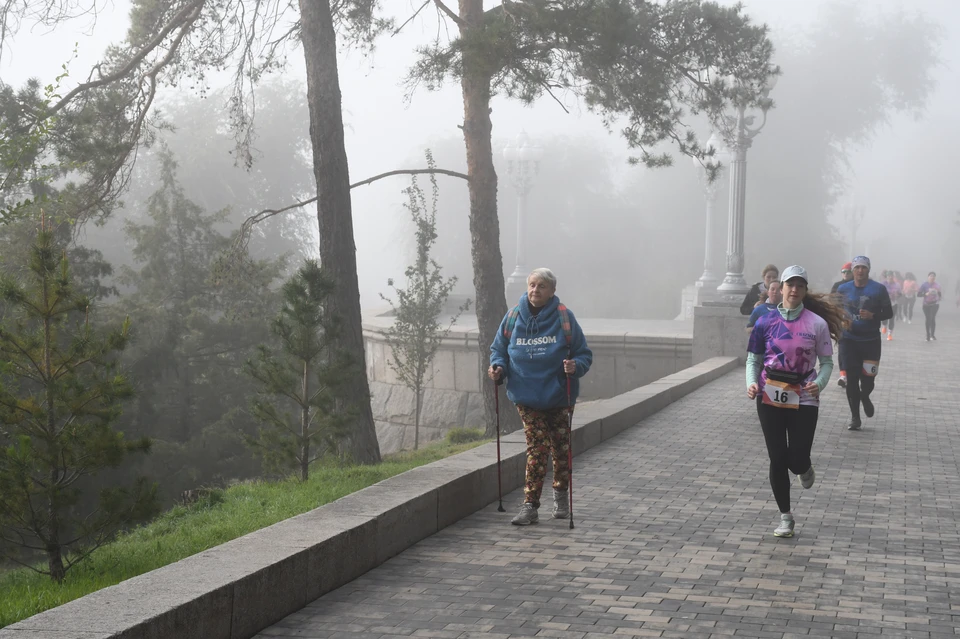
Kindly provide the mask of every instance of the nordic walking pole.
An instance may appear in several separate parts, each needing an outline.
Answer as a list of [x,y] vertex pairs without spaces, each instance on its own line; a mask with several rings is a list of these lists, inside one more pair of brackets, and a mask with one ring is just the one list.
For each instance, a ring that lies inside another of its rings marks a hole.
[[568,373],[566,381],[568,408],[568,487],[570,507],[570,518],[569,529],[574,529],[573,506],[573,483],[572,479],[573,475],[572,450],[572,422],[573,408],[571,400],[571,377]]
[[[498,512],[505,512],[502,501],[501,465],[500,434],[499,387],[503,382],[502,378],[498,378],[495,382],[493,387],[495,396],[496,418],[497,442],[497,462],[498,484],[498,497],[499,501]],[[501,371],[502,376],[502,368],[498,366],[496,370]]]

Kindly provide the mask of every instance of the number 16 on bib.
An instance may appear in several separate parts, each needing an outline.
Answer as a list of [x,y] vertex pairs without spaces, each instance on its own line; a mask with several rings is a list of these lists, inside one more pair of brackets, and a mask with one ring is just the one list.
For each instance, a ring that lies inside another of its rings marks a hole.
[[764,385],[762,403],[779,408],[794,409],[798,409],[800,397],[799,395],[800,387],[795,385],[790,385],[786,383],[768,379]]

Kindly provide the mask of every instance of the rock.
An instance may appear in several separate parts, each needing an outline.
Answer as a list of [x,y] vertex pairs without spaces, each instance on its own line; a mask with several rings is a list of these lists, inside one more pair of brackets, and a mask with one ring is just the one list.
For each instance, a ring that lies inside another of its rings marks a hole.
[[398,424],[382,421],[375,421],[376,432],[381,454],[387,454],[396,452],[402,449],[406,426],[402,424]]
[[[470,428],[478,428],[482,430],[486,430],[484,405],[483,396],[479,393],[469,393],[467,400],[466,409],[464,414],[462,426]],[[504,401],[501,401],[501,411],[504,411]],[[512,404],[506,402],[511,408]],[[505,397],[501,399],[505,400]]]
[[462,425],[467,403],[467,393],[459,391],[432,389],[427,389],[424,395],[424,399],[420,422],[422,426],[435,427],[441,429]]
[[378,382],[370,381],[369,386],[371,397],[371,408],[375,420],[383,419],[390,414],[389,406],[390,402],[390,398],[394,385]]

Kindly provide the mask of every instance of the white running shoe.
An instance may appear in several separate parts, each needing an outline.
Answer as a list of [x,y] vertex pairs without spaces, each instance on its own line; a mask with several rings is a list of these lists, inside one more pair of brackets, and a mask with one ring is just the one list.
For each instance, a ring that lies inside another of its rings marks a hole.
[[514,525],[525,525],[536,524],[538,521],[538,509],[532,503],[524,502],[521,507],[519,513],[515,516],[511,522]]
[[788,538],[792,537],[794,533],[795,522],[792,514],[786,513],[781,513],[781,517],[779,525],[774,531],[775,537]]
[[554,495],[553,518],[560,519],[570,519],[569,494],[567,490],[561,491],[553,488]]

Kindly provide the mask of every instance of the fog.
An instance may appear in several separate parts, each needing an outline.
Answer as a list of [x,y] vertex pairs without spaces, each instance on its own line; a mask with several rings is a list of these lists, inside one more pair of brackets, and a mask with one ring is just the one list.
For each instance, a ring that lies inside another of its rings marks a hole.
[[[960,275],[960,255],[953,165],[960,143],[956,106],[960,101],[960,4],[952,0],[875,1],[868,4],[825,0],[752,0],[744,5],[755,21],[769,23],[783,74],[771,97],[777,102],[748,156],[745,277],[755,282],[764,263],[805,263],[817,287],[828,286],[851,253],[869,253],[876,267],[923,273],[936,269],[950,288]],[[523,129],[547,151],[528,201],[528,267],[549,266],[560,276],[560,296],[583,316],[670,318],[678,313],[681,288],[698,278],[703,268],[704,201],[691,160],[677,156],[674,167],[656,170],[628,166],[626,143],[572,96],[559,96],[569,114],[549,96],[528,107],[502,97],[493,100],[494,144],[500,179],[500,226],[505,276],[514,269],[517,199],[500,152]],[[441,168],[464,171],[460,88],[454,84],[432,93],[421,88],[408,98],[402,79],[414,59],[414,48],[437,35],[436,14],[425,12],[395,36],[381,38],[371,55],[345,51],[340,66],[352,182],[394,169],[422,167],[424,150],[432,149]],[[353,199],[362,306],[377,307],[388,278],[400,276],[412,255],[413,238],[402,204],[409,178],[400,176],[355,189]],[[95,21],[73,23],[73,31],[21,33],[3,54],[0,79],[14,86],[33,75],[48,81],[77,48],[77,56],[70,63],[71,78],[82,78],[108,42],[120,39],[126,24],[126,2],[108,4]],[[454,178],[440,177],[441,204],[437,258],[448,274],[460,277],[459,293],[473,295],[465,184]],[[84,243],[113,251],[112,260],[124,261],[109,227],[133,216],[149,189],[135,183],[126,205],[109,225],[85,229]],[[231,206],[244,211],[280,207],[308,195],[299,186],[284,194],[283,189],[257,190],[237,202],[223,196],[209,207]],[[178,157],[188,196],[202,203],[212,164],[199,155]],[[310,207],[264,223],[294,227],[304,255],[314,254],[315,211]],[[722,185],[718,199],[715,245],[718,271],[724,267],[727,188]],[[917,41],[938,41],[939,64],[929,70],[935,84],[927,95],[923,86],[924,62]],[[891,26],[901,13],[909,18],[920,14],[930,26],[918,39]],[[855,247],[850,248],[846,212],[853,206],[864,209]],[[409,0],[389,0],[386,5],[401,22],[421,4]],[[302,61],[293,55],[283,77],[302,82]],[[175,89],[160,105],[197,99],[190,89]],[[184,154],[193,137],[170,133],[170,146]],[[261,136],[261,169],[278,163]],[[706,123],[689,119],[704,140],[710,133]],[[220,170],[238,172],[231,180],[244,180],[227,156]],[[301,122],[290,128],[307,137],[306,111]],[[229,151],[229,132],[221,131],[223,155]],[[881,43],[881,50],[868,50],[865,42]]]
[[[130,344],[112,360],[129,378],[132,390],[110,424],[129,441],[152,440],[152,451],[119,468],[90,477],[83,500],[89,507],[102,486],[120,485],[142,475],[156,482],[167,506],[196,488],[221,486],[282,471],[254,449],[264,424],[251,408],[251,399],[290,393],[269,387],[250,370],[252,357],[283,349],[275,321],[292,292],[281,284],[319,250],[316,208],[311,205],[269,217],[255,227],[247,253],[238,250],[234,235],[248,217],[314,197],[315,189],[302,53],[291,50],[288,67],[259,82],[252,166],[237,165],[229,112],[230,72],[161,88],[121,204],[95,220],[63,175],[109,173],[131,113],[130,102],[105,90],[91,110],[69,114],[54,134],[21,135],[2,149],[4,159],[36,142],[44,150],[22,164],[37,172],[15,177],[17,198],[56,193],[56,197],[24,206],[28,213],[0,227],[0,275],[24,277],[40,216],[58,221],[55,232],[77,289],[95,301],[76,305],[76,327],[130,327]],[[960,0],[749,0],[744,9],[757,23],[768,23],[781,75],[771,95],[775,103],[747,155],[744,275],[748,284],[758,281],[763,264],[806,266],[813,290],[828,291],[843,264],[859,253],[871,256],[875,268],[938,274],[950,301],[960,273],[960,217],[953,166],[960,143]],[[527,105],[501,96],[492,101],[494,159],[499,179],[498,208],[503,274],[515,271],[518,199],[503,151],[523,131],[543,152],[526,207],[525,268],[549,266],[559,277],[558,295],[588,326],[589,319],[674,319],[681,310],[681,295],[703,272],[706,241],[715,251],[714,270],[722,277],[726,263],[728,175],[719,176],[713,236],[705,238],[705,198],[698,165],[669,146],[675,164],[658,170],[635,166],[616,120],[608,125],[573,95],[560,93]],[[462,94],[457,82],[432,91],[403,82],[418,49],[449,29],[433,10],[405,23],[423,0],[382,0],[403,30],[380,38],[370,52],[342,50],[338,57],[351,183],[396,170],[425,168],[427,152],[443,170],[466,173]],[[32,77],[61,95],[88,78],[110,43],[123,40],[128,26],[129,0],[101,0],[99,13],[52,30],[22,28],[0,53],[0,126],[20,119],[38,95],[17,92]],[[415,255],[414,227],[404,206],[411,177],[399,174],[351,190],[361,301],[367,319],[384,309],[389,280],[400,281]],[[456,295],[474,298],[466,181],[441,174],[434,258],[457,282]],[[453,423],[492,432],[491,394],[452,400],[439,393],[434,405],[469,406],[479,397],[487,409],[435,420],[436,433]],[[375,429],[406,408],[391,384],[378,380],[372,395],[383,410],[363,431],[376,444]],[[712,134],[706,118],[685,114],[683,120],[703,142]],[[333,358],[339,379],[348,379],[352,368]],[[360,336],[356,332],[355,369],[362,375]],[[344,453],[329,442],[323,453]],[[374,444],[365,459],[380,458]],[[854,230],[850,214],[863,215]],[[429,198],[428,177],[419,178]]]

